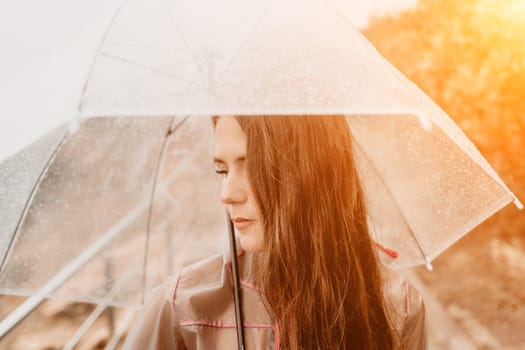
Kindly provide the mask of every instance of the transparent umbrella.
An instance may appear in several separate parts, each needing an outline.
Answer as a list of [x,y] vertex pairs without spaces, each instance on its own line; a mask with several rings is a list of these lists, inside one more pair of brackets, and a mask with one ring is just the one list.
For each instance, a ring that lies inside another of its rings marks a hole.
[[[76,105],[74,114],[64,108],[58,119],[65,121],[45,136],[0,163],[0,292],[27,295],[57,296],[68,299],[124,306],[138,305],[145,293],[180,266],[226,247],[226,221],[218,200],[218,183],[211,170],[211,127],[209,115],[251,115],[346,114],[352,132],[360,176],[364,184],[372,234],[379,246],[386,247],[381,255],[394,269],[426,264],[482,221],[512,201],[521,204],[453,121],[429,98],[385,60],[347,20],[344,9],[336,2],[314,1],[204,1],[128,0],[117,10],[93,49],[93,61],[84,67],[87,78],[76,83],[80,98],[63,100],[64,105]],[[18,110],[6,102],[0,109],[16,115]],[[54,94],[41,88],[35,95]],[[34,97],[24,92],[23,101]]]

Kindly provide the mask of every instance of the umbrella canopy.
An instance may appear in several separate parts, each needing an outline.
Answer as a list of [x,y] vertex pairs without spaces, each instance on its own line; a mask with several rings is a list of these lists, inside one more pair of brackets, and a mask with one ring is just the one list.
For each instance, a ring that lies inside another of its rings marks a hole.
[[[193,118],[181,125],[183,118],[100,118],[87,120],[76,134],[47,146],[43,140],[0,164],[2,198],[1,207],[2,230],[1,257],[6,259],[0,278],[0,292],[9,294],[51,296],[67,299],[121,306],[140,305],[143,291],[156,285],[182,265],[224,250],[227,246],[226,222],[223,208],[218,199],[220,182],[211,166],[211,122],[203,118]],[[55,141],[67,134],[67,127],[54,131]],[[18,176],[26,172],[41,176],[33,179]],[[36,164],[45,166],[37,170],[25,166]],[[178,129],[166,138],[170,128]],[[48,152],[54,147],[57,152]]]
[[147,1],[129,0],[116,17],[102,44],[82,99],[80,111],[82,116],[124,115],[129,116],[187,114],[299,114],[308,113],[327,114],[392,113],[419,114],[429,100],[423,94],[413,95],[411,83],[396,73],[361,34],[353,28],[344,12],[336,3],[315,0],[299,1],[245,1],[231,0],[218,3],[206,0],[188,1]]
[[[348,21],[342,6],[324,1],[186,1],[128,0],[116,12],[107,28],[101,32],[84,80],[77,82],[78,97],[65,98],[64,105],[77,105],[75,114],[64,108],[59,119],[81,120],[80,130],[73,134],[66,123],[52,130],[37,142],[0,163],[0,255],[3,267],[0,277],[0,292],[30,295],[35,293],[116,305],[133,305],[141,301],[140,295],[180,265],[221,249],[226,238],[224,215],[218,201],[218,184],[211,171],[211,126],[208,118],[182,118],[187,115],[246,114],[347,114],[353,137],[359,171],[364,186],[373,236],[378,243],[399,253],[397,258],[384,257],[392,267],[403,268],[426,263],[503,206],[517,200],[478,151],[447,115],[429,98],[385,60]],[[3,85],[7,96],[14,91]],[[18,111],[6,104],[9,113]],[[38,94],[52,93],[39,89]]]
[[79,99],[98,47],[112,17],[122,1],[118,0],[94,0],[87,3],[82,0],[49,0],[44,3],[32,0],[23,0],[15,2],[0,2],[0,45],[2,52],[0,56],[0,109],[2,113],[0,120],[0,161],[17,152],[77,113]]

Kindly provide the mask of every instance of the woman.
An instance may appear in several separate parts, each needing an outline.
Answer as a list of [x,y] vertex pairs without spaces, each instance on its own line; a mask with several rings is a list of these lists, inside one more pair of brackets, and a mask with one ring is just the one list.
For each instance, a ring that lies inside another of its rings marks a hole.
[[[255,116],[245,117],[222,116],[213,118],[215,134],[215,171],[224,178],[220,198],[229,212],[236,227],[242,252],[239,257],[244,313],[245,338],[247,349],[423,349],[425,345],[423,304],[417,292],[404,280],[380,265],[374,245],[368,232],[365,202],[353,158],[350,130],[344,116]],[[126,349],[230,349],[236,347],[236,334],[230,263],[220,255],[184,268],[179,275],[163,284],[145,306],[127,340]]]

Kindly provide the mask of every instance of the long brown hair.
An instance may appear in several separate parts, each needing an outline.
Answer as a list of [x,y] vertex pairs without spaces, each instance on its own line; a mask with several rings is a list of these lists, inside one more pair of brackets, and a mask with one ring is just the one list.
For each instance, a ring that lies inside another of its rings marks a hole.
[[383,294],[379,263],[368,231],[365,201],[353,157],[351,133],[344,116],[236,116],[237,120],[247,136],[247,169],[252,188],[263,219],[264,231],[264,244],[258,256],[260,268],[257,274],[257,282],[279,327],[281,347],[285,349],[359,349],[382,350],[394,348],[394,332],[391,327]]
[[[282,349],[359,349],[382,350],[395,348],[396,334],[390,323],[383,292],[379,265],[368,230],[364,197],[354,161],[351,134],[344,116],[237,116],[236,118],[247,137],[246,159],[249,179],[263,219],[264,231],[263,247],[257,257],[259,264],[256,280],[280,329],[280,344]],[[213,117],[214,126],[218,117]]]

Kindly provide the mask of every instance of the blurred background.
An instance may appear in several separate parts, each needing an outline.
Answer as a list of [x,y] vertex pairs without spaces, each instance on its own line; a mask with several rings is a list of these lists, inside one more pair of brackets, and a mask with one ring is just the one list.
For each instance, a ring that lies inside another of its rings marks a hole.
[[[525,37],[525,0],[468,0],[372,1],[364,4],[348,0],[348,6],[355,9],[352,21],[387,59],[438,103],[460,126],[488,160],[518,198],[525,202]],[[430,349],[525,349],[525,243],[525,213],[511,204],[470,233],[437,259],[432,273],[421,267],[406,273],[424,296],[428,314]],[[11,332],[0,341],[0,349],[61,349],[77,330],[94,306],[87,304],[47,301]],[[77,349],[104,349],[125,311],[117,308],[104,312],[78,344]],[[25,299],[21,297],[0,296],[0,318],[5,317]]]
[[[405,10],[394,16],[373,17],[363,32],[384,56],[439,104],[464,131],[496,170],[519,199],[525,199],[525,58],[525,1],[466,0],[462,1],[420,0],[414,8]],[[428,295],[429,321],[433,334],[434,348],[463,349],[469,346],[476,349],[525,349],[525,266],[525,213],[510,205],[470,233],[437,259],[431,273],[421,268],[414,271]],[[432,297],[439,305],[433,304]]]

